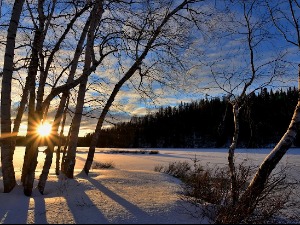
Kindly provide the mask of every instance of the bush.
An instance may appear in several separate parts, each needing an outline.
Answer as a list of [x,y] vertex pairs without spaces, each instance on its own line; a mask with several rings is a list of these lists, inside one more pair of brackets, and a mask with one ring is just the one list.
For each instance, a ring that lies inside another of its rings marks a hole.
[[168,163],[170,164],[166,167],[157,165],[154,169],[155,171],[160,172],[166,173],[177,178],[184,179],[186,178],[188,173],[191,169],[191,167],[189,163],[184,161],[185,162],[176,162]]
[[92,169],[111,169],[115,167],[113,162],[109,161],[110,162],[93,162],[92,167]]
[[149,154],[159,154],[159,151],[157,150],[153,150],[149,151]]
[[[193,164],[189,164],[188,162],[173,162],[166,166],[157,165],[154,170],[159,172],[163,172],[178,178],[182,181],[182,199],[196,206],[200,211],[197,216],[209,218],[213,223],[219,215],[224,215],[232,210],[231,187],[231,181],[228,167],[222,168],[215,166],[211,168],[208,166],[204,167],[200,165],[197,159],[193,159]],[[274,222],[275,216],[279,214],[284,208],[289,199],[290,190],[286,181],[284,173],[278,173],[278,174],[271,176],[267,184],[263,193],[255,203],[255,211],[248,216],[242,223],[265,223]],[[244,193],[255,170],[253,166],[245,165],[242,163],[236,167],[239,197]]]
[[114,154],[157,154],[160,152],[157,150],[153,150],[149,151],[145,150],[111,150],[107,151],[102,151],[103,153]]

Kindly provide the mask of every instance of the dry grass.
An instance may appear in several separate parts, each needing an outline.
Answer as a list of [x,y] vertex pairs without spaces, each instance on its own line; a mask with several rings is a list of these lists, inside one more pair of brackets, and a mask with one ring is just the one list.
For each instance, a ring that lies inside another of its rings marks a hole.
[[157,150],[149,150],[151,151],[143,150],[111,150],[107,151],[101,151],[102,153],[111,154],[159,154],[159,151]]
[[92,167],[92,169],[111,169],[115,168],[115,166],[113,162],[111,161],[107,161],[109,162],[93,162]]
[[[171,163],[167,166],[163,166],[159,165],[154,168],[155,171],[166,173],[178,178],[182,181],[182,199],[199,208],[197,217],[207,218],[213,223],[219,215],[225,215],[232,210],[231,187],[231,182],[228,167],[223,168],[215,167],[211,168],[207,166],[200,165],[198,159],[193,159],[193,163],[183,162],[175,162]],[[278,222],[278,216],[291,200],[289,197],[292,187],[287,183],[284,171],[282,171],[270,177],[264,191],[256,201],[254,206],[255,208],[254,212],[249,214],[241,223],[253,224]],[[257,168],[242,163],[236,167],[237,175],[239,197],[243,194],[247,187],[253,175]]]

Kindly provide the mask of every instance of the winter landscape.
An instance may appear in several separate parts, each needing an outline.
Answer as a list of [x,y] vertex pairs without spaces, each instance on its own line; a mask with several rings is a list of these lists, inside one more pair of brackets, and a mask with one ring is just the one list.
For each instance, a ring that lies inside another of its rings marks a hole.
[[1,161],[0,184],[0,223],[24,224],[29,223],[77,223],[167,224],[184,223],[199,224],[212,223],[219,224],[300,223],[299,161],[300,149],[300,0],[238,0],[234,1],[182,0],[0,0],[0,130]]
[[[56,176],[53,164],[49,176],[44,195],[35,188],[31,197],[24,196],[22,186],[17,186],[11,194],[0,193],[0,224],[21,224],[28,223],[49,224],[56,223],[65,224],[70,223],[87,224],[91,223],[98,224],[106,223],[126,224],[206,224],[210,221],[202,217],[198,209],[182,200],[180,180],[166,174],[153,171],[156,165],[166,165],[175,161],[185,161],[189,162],[196,157],[203,164],[223,166],[227,165],[227,149],[127,149],[125,151],[158,150],[159,154],[130,154],[108,153],[112,151],[125,149],[96,149],[95,162],[113,162],[114,168],[110,169],[93,169],[88,177],[81,172],[88,148],[79,148],[76,163],[74,180],[66,179],[62,176]],[[300,166],[300,149],[290,149],[279,165],[286,168],[288,178],[294,181],[299,180]],[[237,162],[246,161],[254,165],[259,165],[271,149],[238,149],[236,153]],[[24,147],[18,147],[14,156],[14,162],[18,184],[20,181],[20,175],[24,153]],[[295,217],[299,206],[290,206],[284,215],[293,218],[287,218],[289,222],[300,223],[299,217]],[[37,171],[37,176],[41,172],[42,166],[45,157],[42,146],[39,152]],[[299,198],[299,188],[295,188],[293,194],[295,198]],[[2,179],[1,175],[0,192],[3,192]]]

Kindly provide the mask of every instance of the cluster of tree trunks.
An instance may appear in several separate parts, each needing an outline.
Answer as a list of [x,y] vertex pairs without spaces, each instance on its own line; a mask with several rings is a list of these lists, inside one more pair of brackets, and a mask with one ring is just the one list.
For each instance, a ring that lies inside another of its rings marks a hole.
[[[135,20],[129,22],[122,18],[114,18],[114,9],[126,12],[134,13],[134,9],[130,5],[138,3],[126,2],[120,3],[112,1],[99,0],[83,2],[72,1],[64,3],[53,1],[38,0],[35,4],[23,1],[15,1],[8,32],[3,77],[1,98],[2,148],[2,167],[5,192],[10,192],[16,184],[13,165],[13,152],[16,144],[15,139],[18,133],[23,115],[27,104],[28,110],[26,145],[21,181],[24,187],[24,195],[31,196],[37,163],[38,149],[41,139],[37,133],[37,126],[47,120],[51,102],[57,96],[61,94],[59,103],[52,126],[52,133],[48,140],[45,163],[38,184],[39,191],[43,193],[51,165],[55,146],[60,146],[61,140],[58,134],[59,126],[63,132],[69,101],[69,90],[79,85],[76,106],[69,133],[68,142],[64,148],[61,169],[68,178],[73,178],[78,138],[89,76],[101,65],[104,59],[112,54],[125,49],[124,53],[130,56],[133,52],[134,57],[131,65],[114,87],[105,104],[98,121],[92,143],[84,170],[88,174],[92,163],[96,143],[105,118],[117,95],[124,84],[138,71],[142,75],[141,67],[149,52],[154,50],[158,45],[166,45],[165,48],[172,48],[158,39],[165,35],[168,30],[162,30],[178,13],[200,1],[184,0],[177,5],[170,2],[159,7],[148,3],[141,3],[142,8],[147,16],[143,20],[140,27],[134,26]],[[26,81],[14,125],[13,132],[11,132],[11,90],[14,67],[14,53],[17,33],[23,8],[28,10],[33,26],[33,36]],[[78,21],[84,21],[81,34],[78,40],[74,55],[72,59],[63,71],[67,71],[70,68],[66,83],[58,86],[59,78],[55,81],[52,90],[45,96],[46,82],[52,72],[51,67],[55,67],[55,58]],[[53,33],[55,26],[55,18],[70,18],[65,30],[59,34],[57,39],[52,48],[48,49],[49,55],[45,54],[48,39]],[[113,21],[116,25],[125,26],[137,30],[131,34],[124,30],[112,29],[110,34],[101,26],[104,21],[102,17],[105,10],[110,11],[111,15],[104,19]],[[68,15],[59,15],[60,3],[71,9]],[[124,45],[132,45],[129,41],[134,40],[136,48],[132,51],[121,45],[127,39],[128,43]],[[75,79],[82,56],[84,63],[81,76]],[[57,150],[56,173],[59,174],[60,150]],[[157,19],[154,12],[162,10],[167,13],[161,13]],[[99,53],[95,54],[95,48],[99,46]],[[123,38],[122,43],[116,40]],[[134,14],[137,18],[141,19],[139,15]],[[157,23],[154,27],[153,21]]]

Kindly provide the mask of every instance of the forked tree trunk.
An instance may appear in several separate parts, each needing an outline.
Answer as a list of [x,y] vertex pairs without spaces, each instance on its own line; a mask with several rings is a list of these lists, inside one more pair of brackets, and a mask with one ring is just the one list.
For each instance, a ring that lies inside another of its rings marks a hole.
[[295,108],[294,113],[289,126],[286,132],[278,143],[268,156],[263,161],[251,182],[242,196],[236,205],[231,211],[227,211],[226,215],[221,213],[217,218],[216,223],[229,224],[227,223],[237,224],[243,221],[247,216],[252,214],[255,209],[257,201],[261,195],[264,189],[269,176],[296,139],[296,135],[300,128],[300,65],[299,63],[298,88],[298,102]]
[[[77,12],[67,25],[66,28],[56,43],[53,49],[50,53],[45,67],[45,70],[40,76],[39,84],[37,92],[37,103],[36,110],[38,114],[42,116],[43,114],[43,103],[45,88],[46,81],[48,77],[48,74],[54,59],[55,53],[60,50],[61,45],[72,28],[74,24],[80,16],[90,8],[90,4],[86,4],[81,10]],[[55,10],[56,2],[56,0],[52,2],[52,7],[50,16],[48,16],[48,22],[46,26],[45,33],[46,33],[49,26],[50,21]],[[74,76],[70,75],[68,79],[67,83],[70,83],[70,80],[73,81]],[[74,64],[78,63],[78,59],[74,59],[72,64],[74,65]],[[75,55],[77,54],[77,50],[76,49]],[[76,66],[75,71],[77,67],[78,66]],[[72,74],[72,72],[69,73]]]
[[3,70],[2,87],[1,92],[1,138],[2,136],[1,145],[1,156],[2,170],[4,189],[5,193],[9,192],[15,187],[16,183],[14,168],[13,163],[13,158],[14,150],[12,145],[11,132],[11,92],[13,69],[13,64],[15,48],[15,41],[19,22],[24,2],[24,0],[16,0],[14,3],[12,14],[8,30],[7,37],[7,41],[5,51],[4,63]]

